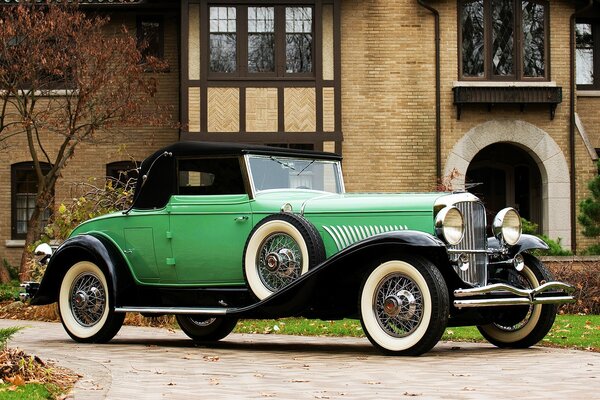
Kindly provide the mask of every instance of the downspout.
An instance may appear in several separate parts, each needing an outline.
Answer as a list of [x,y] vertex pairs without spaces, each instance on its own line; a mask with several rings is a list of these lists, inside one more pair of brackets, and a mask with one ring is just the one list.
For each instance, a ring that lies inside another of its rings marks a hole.
[[428,10],[434,15],[435,55],[436,93],[436,134],[435,138],[436,156],[436,176],[438,183],[441,183],[442,178],[441,167],[441,96],[440,71],[440,35],[439,12],[422,0],[417,0],[418,4]]
[[593,7],[594,0],[588,0],[588,4],[580,9],[576,9],[570,18],[570,114],[569,137],[570,163],[570,192],[571,202],[570,206],[571,210],[571,247],[573,251],[577,250],[577,223],[576,213],[577,209],[576,204],[576,175],[575,171],[576,161],[575,136],[575,93],[576,89],[575,40],[575,22],[577,16]]

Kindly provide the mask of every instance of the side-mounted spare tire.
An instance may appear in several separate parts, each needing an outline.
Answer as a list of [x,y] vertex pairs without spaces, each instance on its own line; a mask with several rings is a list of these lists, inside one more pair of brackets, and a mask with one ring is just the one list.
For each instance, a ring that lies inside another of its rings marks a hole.
[[281,213],[266,217],[256,225],[250,234],[246,243],[243,260],[245,277],[252,292],[258,299],[262,300],[291,283],[312,268],[325,260],[325,251],[322,239],[314,226],[303,217],[288,213]]

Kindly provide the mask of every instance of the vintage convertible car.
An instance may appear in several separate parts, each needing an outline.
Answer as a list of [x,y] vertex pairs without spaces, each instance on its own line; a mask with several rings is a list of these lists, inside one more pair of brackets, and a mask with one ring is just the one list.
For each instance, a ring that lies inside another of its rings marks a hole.
[[142,163],[131,209],[89,220],[77,227],[51,257],[41,284],[27,283],[26,292],[35,306],[57,302],[66,333],[79,342],[108,342],[120,329],[127,311],[151,315],[175,314],[183,331],[195,341],[216,341],[231,333],[239,318],[276,318],[294,316],[332,320],[344,318],[359,318],[367,336],[377,348],[389,354],[417,355],[429,351],[439,340],[447,326],[476,325],[486,339],[499,347],[528,347],[540,341],[552,327],[558,304],[572,301],[572,286],[554,281],[545,266],[527,251],[548,248],[544,242],[535,237],[521,234],[520,216],[510,207],[499,212],[493,223],[493,237],[486,237],[486,213],[481,200],[469,193],[354,194],[345,192],[340,157],[334,154],[248,145],[179,142],[153,154]]

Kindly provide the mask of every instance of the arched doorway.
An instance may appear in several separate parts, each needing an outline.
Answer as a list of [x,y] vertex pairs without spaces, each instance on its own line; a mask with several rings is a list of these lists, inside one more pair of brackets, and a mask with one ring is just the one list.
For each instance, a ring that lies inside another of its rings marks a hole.
[[475,194],[483,200],[488,211],[488,223],[492,222],[493,216],[504,207],[513,207],[518,210],[522,217],[538,225],[539,232],[543,232],[542,185],[542,179],[537,163],[526,151],[515,145],[507,143],[494,143],[480,150],[470,163],[466,173],[465,181],[470,187],[469,191]]

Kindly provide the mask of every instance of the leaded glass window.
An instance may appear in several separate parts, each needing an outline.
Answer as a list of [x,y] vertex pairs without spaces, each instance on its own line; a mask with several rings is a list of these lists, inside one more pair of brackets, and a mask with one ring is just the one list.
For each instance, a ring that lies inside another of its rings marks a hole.
[[286,73],[308,73],[312,71],[312,44],[313,40],[312,29],[312,7],[286,7]]
[[274,7],[248,7],[248,72],[254,73],[257,72],[275,72],[275,50]]
[[477,0],[464,3],[461,18],[462,26],[462,57],[463,76],[474,77],[483,77],[484,71],[484,27],[483,0]]
[[590,23],[576,23],[576,81],[577,85],[594,85],[594,50],[593,25]]
[[549,3],[544,0],[460,0],[460,18],[461,70],[462,78],[471,79],[503,80],[516,79],[548,79],[547,63],[548,13]]
[[236,23],[236,7],[210,7],[210,72],[231,73],[236,71],[237,67],[237,46]]
[[523,66],[524,76],[529,77],[545,77],[545,64],[546,12],[545,7],[532,1],[522,1],[522,15],[523,47]]

